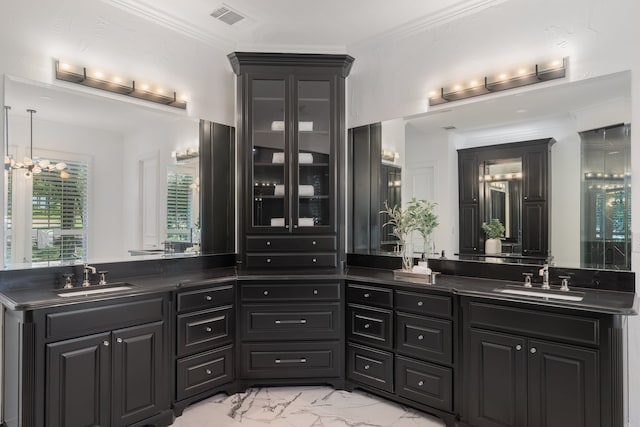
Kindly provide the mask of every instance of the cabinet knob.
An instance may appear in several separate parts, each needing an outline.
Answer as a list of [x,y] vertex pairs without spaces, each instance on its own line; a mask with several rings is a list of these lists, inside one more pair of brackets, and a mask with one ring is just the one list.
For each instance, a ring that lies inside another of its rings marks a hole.
[[530,350],[531,355],[532,354],[535,354],[537,351],[538,350],[534,347],[533,346]]
[[115,340],[119,343],[122,343],[123,341],[123,339],[122,338],[118,338]]
[[369,329],[370,328],[370,324],[368,323],[364,325],[365,330],[366,329]]
[[476,202],[477,200],[478,199],[474,197],[473,200],[473,202]]
[[416,338],[419,338],[417,339],[421,341],[425,338],[424,337],[423,335],[420,335]]
[[477,248],[475,247],[474,246],[473,251],[477,251]]
[[365,365],[364,368],[365,370],[369,370],[370,369],[370,365]]
[[267,263],[271,263],[271,258],[267,258],[266,261]]
[[210,295],[206,295],[205,298],[206,301],[211,301],[213,299]]
[[205,330],[207,332],[212,332],[212,328],[210,327],[206,327]]
[[423,302],[422,301],[418,301],[417,304],[419,307],[423,306]]
[[289,225],[288,224],[284,226],[286,227],[284,228],[289,229]]
[[369,298],[370,296],[370,294],[369,293],[365,293],[363,296],[365,297],[363,298]]
[[316,241],[314,241],[316,240],[312,241],[312,245],[316,245]]
[[263,293],[263,295],[267,296],[269,293],[269,291],[265,290]]
[[316,289],[314,289],[313,294],[316,295],[318,294],[318,290]]
[[205,371],[207,375],[211,375],[212,373],[213,372],[209,369],[205,369],[207,370]]
[[106,340],[104,342],[103,340],[103,344],[106,348],[107,347],[110,345],[110,342]]
[[293,228],[296,229],[298,228],[298,225],[296,224],[294,224]]
[[268,240],[266,243],[266,246],[270,246],[271,244],[270,240],[269,242]]
[[528,197],[526,196],[524,196],[524,200],[528,200]]
[[422,380],[421,380],[418,382],[418,386],[422,387],[424,385],[424,381]]
[[518,352],[519,351],[522,349],[522,346],[520,345],[516,345],[515,348]]
[[313,263],[316,263],[317,261],[316,257],[315,259],[314,257],[312,260]]

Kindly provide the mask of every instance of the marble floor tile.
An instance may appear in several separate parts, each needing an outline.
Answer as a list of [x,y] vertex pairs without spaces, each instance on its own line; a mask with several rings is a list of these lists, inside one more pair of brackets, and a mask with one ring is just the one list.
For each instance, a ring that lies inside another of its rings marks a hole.
[[189,406],[172,426],[179,427],[329,427],[441,427],[445,424],[438,419],[360,391],[351,392],[335,390],[329,387],[266,387],[249,389],[245,392],[230,396],[221,394]]

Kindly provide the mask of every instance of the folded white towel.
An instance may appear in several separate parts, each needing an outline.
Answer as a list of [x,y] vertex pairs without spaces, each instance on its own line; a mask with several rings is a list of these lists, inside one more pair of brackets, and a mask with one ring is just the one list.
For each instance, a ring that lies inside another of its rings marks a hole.
[[298,159],[299,164],[312,164],[313,162],[313,154],[311,153],[299,153],[299,161]]
[[432,271],[430,268],[417,265],[419,266],[413,266],[412,272],[414,273],[418,273],[422,274],[429,275],[433,272]]
[[299,218],[298,221],[298,226],[303,227],[310,227],[314,226],[314,218]]
[[301,131],[306,131],[310,132],[313,131],[313,121],[300,121],[298,126],[298,130]]
[[284,222],[284,218],[271,218],[271,226],[274,227],[284,227],[285,223]]
[[311,185],[301,185],[299,186],[298,195],[301,196],[313,196],[314,194],[314,187]]
[[276,163],[280,164],[284,163],[284,152],[275,152],[277,153],[273,153],[272,159],[272,163]]
[[274,195],[277,196],[284,196],[285,190],[285,186],[280,184],[276,184],[274,190]]
[[274,131],[283,131],[284,129],[284,121],[273,121],[271,125],[271,130]]

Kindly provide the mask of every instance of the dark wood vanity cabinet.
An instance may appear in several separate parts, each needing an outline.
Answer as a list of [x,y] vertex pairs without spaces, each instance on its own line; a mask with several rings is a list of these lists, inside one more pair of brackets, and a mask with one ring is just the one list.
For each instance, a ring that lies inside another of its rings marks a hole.
[[455,376],[458,359],[455,342],[456,338],[453,297],[418,289],[404,289],[394,286],[373,285],[357,282],[347,282],[347,378],[350,388],[358,387],[436,415],[444,419],[448,426],[454,426],[456,421]]
[[465,373],[466,382],[463,420],[473,427],[559,426],[573,427],[622,426],[623,402],[613,398],[622,396],[622,356],[619,350],[622,346],[622,328],[615,326],[611,316],[586,314],[582,315],[559,310],[535,309],[524,306],[511,306],[470,299],[463,301]]
[[176,293],[175,344],[175,374],[174,407],[177,414],[181,413],[187,405],[221,391],[234,391],[232,384],[235,379],[234,369],[235,309],[235,282],[227,282],[214,285],[186,289]]
[[341,220],[344,215],[344,197],[340,190],[344,184],[343,154],[344,150],[345,116],[344,95],[346,78],[354,58],[345,55],[250,53],[236,52],[228,55],[237,76],[237,105],[240,177],[240,226],[239,258],[240,266],[247,269],[308,268],[336,269],[344,249]]
[[138,297],[29,311],[7,311],[5,315],[5,390],[12,390],[5,403],[5,418],[7,426],[58,426],[62,427],[96,425],[107,426],[166,425],[172,418],[169,376],[170,368],[168,325],[169,299],[166,294],[152,297]]
[[[505,248],[510,248],[509,253],[532,257],[547,257],[549,253],[549,225],[550,203],[549,191],[550,179],[549,154],[553,139],[537,140],[458,150],[459,204],[459,250],[461,254],[484,254],[485,236],[481,226],[497,217],[506,228]],[[514,163],[519,164],[518,172],[500,173],[493,173],[490,167],[501,164]],[[502,208],[507,210],[509,215],[492,212],[496,205],[491,196],[495,192],[509,195],[503,197],[501,201]],[[501,184],[503,187],[490,188],[492,184]]]

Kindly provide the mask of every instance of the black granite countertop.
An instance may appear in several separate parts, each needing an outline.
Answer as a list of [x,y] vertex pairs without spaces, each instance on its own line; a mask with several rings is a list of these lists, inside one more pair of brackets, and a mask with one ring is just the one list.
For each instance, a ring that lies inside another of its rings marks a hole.
[[520,302],[547,307],[567,308],[577,310],[622,315],[634,315],[638,313],[638,303],[635,293],[581,288],[571,288],[584,294],[582,301],[564,301],[535,296],[527,296],[504,294],[497,290],[509,286],[523,286],[520,282],[447,275],[439,275],[434,285],[394,280],[393,271],[359,267],[350,267],[347,274],[265,274],[237,274],[233,268],[221,268],[194,272],[130,277],[122,281],[132,285],[131,289],[105,294],[83,295],[65,298],[58,296],[53,288],[40,288],[12,289],[0,292],[0,303],[12,310],[29,310],[94,301],[101,301],[132,296],[171,291],[182,288],[220,283],[231,280],[260,280],[264,279],[301,280],[339,280],[343,279],[373,284],[384,284],[406,289],[427,289],[442,293],[504,301]]

